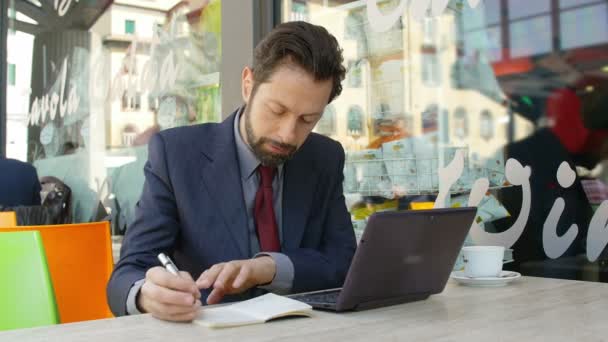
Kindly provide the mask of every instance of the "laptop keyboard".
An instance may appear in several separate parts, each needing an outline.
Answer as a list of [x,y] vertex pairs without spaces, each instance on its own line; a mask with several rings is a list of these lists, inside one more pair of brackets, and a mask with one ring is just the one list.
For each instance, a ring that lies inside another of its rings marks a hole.
[[334,304],[337,303],[338,297],[340,293],[340,290],[335,290],[333,291],[324,292],[316,293],[312,293],[296,295],[290,296],[290,298],[309,304],[318,303],[330,303]]

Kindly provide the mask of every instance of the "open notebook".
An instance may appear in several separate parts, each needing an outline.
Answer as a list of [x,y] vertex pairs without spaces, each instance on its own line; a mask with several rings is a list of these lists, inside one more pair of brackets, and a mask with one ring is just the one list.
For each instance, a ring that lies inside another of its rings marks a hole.
[[270,293],[250,300],[215,308],[203,309],[197,318],[194,323],[212,328],[219,328],[232,327],[263,323],[273,319],[290,316],[306,316],[311,317],[313,314],[311,306],[295,300]]

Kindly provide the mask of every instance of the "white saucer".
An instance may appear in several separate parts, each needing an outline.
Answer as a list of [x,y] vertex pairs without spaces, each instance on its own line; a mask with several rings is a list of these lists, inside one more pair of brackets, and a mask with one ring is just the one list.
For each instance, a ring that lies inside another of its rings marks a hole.
[[500,276],[496,277],[471,278],[465,275],[464,271],[453,271],[450,277],[460,284],[463,285],[478,287],[497,287],[504,286],[510,282],[517,279],[521,277],[521,274],[517,272],[507,271],[501,271]]

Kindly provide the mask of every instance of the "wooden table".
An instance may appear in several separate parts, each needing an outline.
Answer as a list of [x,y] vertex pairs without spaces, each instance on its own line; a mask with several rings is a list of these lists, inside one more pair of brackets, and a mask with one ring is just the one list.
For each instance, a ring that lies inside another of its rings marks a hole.
[[450,282],[442,294],[431,296],[429,300],[374,310],[341,314],[317,312],[315,318],[301,318],[278,321],[260,325],[219,330],[213,330],[189,323],[171,323],[157,320],[148,315],[142,315],[21,330],[0,333],[0,341],[74,341],[107,342],[160,341],[164,342],[193,341],[267,341],[271,340],[288,341],[403,341],[503,341],[608,341],[608,284],[541,278],[523,277],[516,282],[501,288],[475,288],[460,286]]

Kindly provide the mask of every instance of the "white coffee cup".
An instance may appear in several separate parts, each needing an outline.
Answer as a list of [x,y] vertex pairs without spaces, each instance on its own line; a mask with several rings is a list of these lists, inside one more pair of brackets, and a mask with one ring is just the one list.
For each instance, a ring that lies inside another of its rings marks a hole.
[[463,248],[464,271],[466,276],[471,278],[488,277],[498,277],[502,271],[504,252],[504,246],[468,246]]

